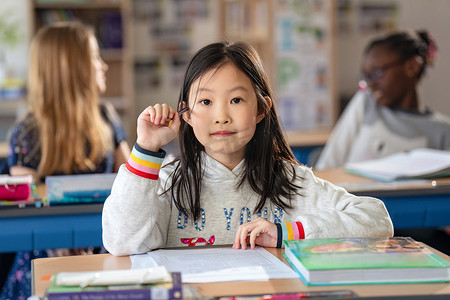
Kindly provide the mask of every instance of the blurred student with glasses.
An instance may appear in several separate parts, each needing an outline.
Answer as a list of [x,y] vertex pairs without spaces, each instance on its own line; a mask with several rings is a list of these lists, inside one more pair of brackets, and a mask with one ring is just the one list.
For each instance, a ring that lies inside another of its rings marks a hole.
[[315,166],[316,170],[340,167],[349,162],[353,162],[380,158],[398,152],[420,148],[428,148],[450,150],[450,117],[424,107],[420,101],[417,89],[418,84],[435,59],[437,47],[431,35],[426,31],[406,32],[396,32],[370,42],[365,48],[362,66],[362,79],[359,84],[360,89],[351,100],[333,130]]

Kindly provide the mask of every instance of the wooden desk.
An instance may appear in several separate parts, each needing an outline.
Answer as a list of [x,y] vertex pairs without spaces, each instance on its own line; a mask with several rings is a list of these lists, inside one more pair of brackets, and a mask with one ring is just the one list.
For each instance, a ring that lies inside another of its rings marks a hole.
[[437,227],[446,226],[450,225],[450,178],[442,178],[433,180],[429,180],[422,184],[418,184],[408,185],[404,183],[385,183],[348,173],[340,168],[320,171],[314,171],[315,175],[338,185],[342,185],[350,192],[357,195],[373,196],[382,200],[386,206],[396,229],[408,228]]
[[88,205],[74,205],[51,207],[6,209],[0,211],[0,252],[10,252],[48,249],[49,248],[61,248],[98,247],[102,247],[102,236],[101,217],[103,204],[90,204]]
[[[301,163],[305,165],[309,165],[310,163],[314,163],[317,158],[316,151],[320,150],[326,143],[330,134],[330,130],[315,130],[313,131],[286,131],[285,134],[287,141],[293,152],[297,160]],[[311,156],[314,152],[313,158],[311,162]]]
[[[197,284],[193,284],[201,296],[211,296],[249,294],[272,293],[314,291],[348,289],[352,290],[361,297],[372,296],[419,295],[444,294],[450,294],[450,284],[446,283],[413,284],[363,285],[323,286],[308,287],[304,285],[300,278],[278,279],[260,282],[230,282]],[[128,256],[120,257],[116,257],[109,254],[91,255],[36,259],[32,261],[32,292],[38,296],[42,296],[49,284],[49,280],[42,280],[46,277],[57,272],[68,271],[87,271],[106,270],[129,269],[131,266],[131,262]],[[282,257],[283,249],[267,248],[271,253],[287,264],[286,260]],[[436,251],[441,256],[450,261],[450,257]]]
[[[48,207],[5,208],[0,210],[0,252],[6,252],[27,251],[37,249],[59,248],[102,247],[102,212],[103,204],[77,204],[75,205],[54,206]],[[41,197],[45,196],[45,185],[37,186],[38,193]]]
[[292,147],[319,146],[324,146],[328,139],[330,134],[330,130],[316,130],[314,131],[285,131],[285,135],[289,145]]
[[[81,204],[74,205],[50,207],[0,210],[0,252],[10,252],[52,248],[102,247],[102,237],[101,216],[103,204]],[[383,200],[390,214],[396,229],[413,228],[431,228],[450,225],[450,178],[440,179],[435,180],[436,186],[431,186],[431,181],[422,185],[404,186],[396,187],[388,184],[384,185],[369,179],[347,173],[340,169],[322,171],[314,171],[317,176],[337,184],[346,183],[354,183],[365,184],[364,188],[347,188],[351,192],[358,195],[373,196]],[[44,195],[45,191],[41,189],[38,194]]]

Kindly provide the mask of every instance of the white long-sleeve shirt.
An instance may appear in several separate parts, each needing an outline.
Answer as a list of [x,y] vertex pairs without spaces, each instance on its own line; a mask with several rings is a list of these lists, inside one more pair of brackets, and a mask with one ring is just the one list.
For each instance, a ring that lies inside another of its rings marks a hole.
[[332,132],[315,166],[317,170],[339,167],[343,166],[347,163],[381,158],[399,152],[412,150],[418,148],[427,148],[443,150],[450,150],[450,117],[437,112],[427,111],[423,113],[415,113],[392,109],[379,105],[370,95],[368,91],[358,91],[350,102]]
[[344,189],[314,176],[311,169],[298,165],[294,166],[296,174],[295,183],[303,188],[299,190],[301,195],[297,195],[292,202],[295,208],[287,211],[274,207],[269,202],[259,214],[252,213],[259,197],[246,182],[237,190],[236,185],[244,165],[243,161],[231,171],[227,168],[207,155],[203,153],[204,175],[202,185],[201,201],[202,217],[195,222],[178,211],[171,199],[170,193],[161,194],[170,183],[174,165],[166,165],[161,169],[157,180],[141,177],[131,172],[123,165],[120,169],[113,185],[111,194],[105,202],[103,210],[103,240],[105,248],[114,255],[126,255],[142,253],[161,247],[168,247],[202,245],[220,245],[233,244],[236,232],[239,225],[261,216],[274,223],[300,221],[303,226],[305,238],[356,237],[393,236],[393,224],[382,201],[369,197],[358,197],[349,193]]

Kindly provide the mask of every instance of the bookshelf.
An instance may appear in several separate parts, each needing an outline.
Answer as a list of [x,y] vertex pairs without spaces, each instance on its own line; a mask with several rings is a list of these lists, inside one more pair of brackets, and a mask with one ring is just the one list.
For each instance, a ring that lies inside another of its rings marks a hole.
[[232,42],[241,40],[250,43],[258,52],[263,62],[266,71],[273,82],[274,78],[274,56],[273,39],[274,35],[273,31],[274,17],[273,11],[274,5],[274,1],[270,0],[221,0],[219,8],[220,10],[219,26],[222,39],[228,40]]
[[134,103],[134,83],[132,25],[132,0],[32,0],[30,5],[31,13],[31,32],[34,33],[43,26],[60,21],[78,20],[93,27],[100,47],[100,53],[108,68],[106,75],[107,90],[101,98],[112,103],[121,117],[123,125],[127,131],[130,144],[134,143],[136,135]]
[[325,144],[330,131],[337,118],[337,112],[335,52],[335,0],[327,1],[316,0],[308,1],[255,0],[220,0],[220,16],[219,20],[222,38],[232,41],[243,40],[248,42],[254,46],[260,55],[276,95],[276,103],[282,125],[286,130],[290,145],[294,147],[300,147],[319,146]]

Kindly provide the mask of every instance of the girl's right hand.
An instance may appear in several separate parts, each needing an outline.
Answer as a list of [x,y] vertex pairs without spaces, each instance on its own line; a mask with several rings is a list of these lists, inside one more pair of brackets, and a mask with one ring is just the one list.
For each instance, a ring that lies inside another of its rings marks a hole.
[[180,124],[179,115],[171,107],[166,104],[155,104],[157,105],[147,107],[139,116],[137,122],[137,144],[144,149],[156,152],[162,147],[167,144],[175,138],[178,132]]
[[250,244],[250,248],[254,249],[256,245],[267,247],[276,247],[278,234],[277,226],[273,223],[263,218],[260,217],[256,219],[239,226],[237,231],[235,235],[235,240],[232,249],[247,249],[247,244]]

